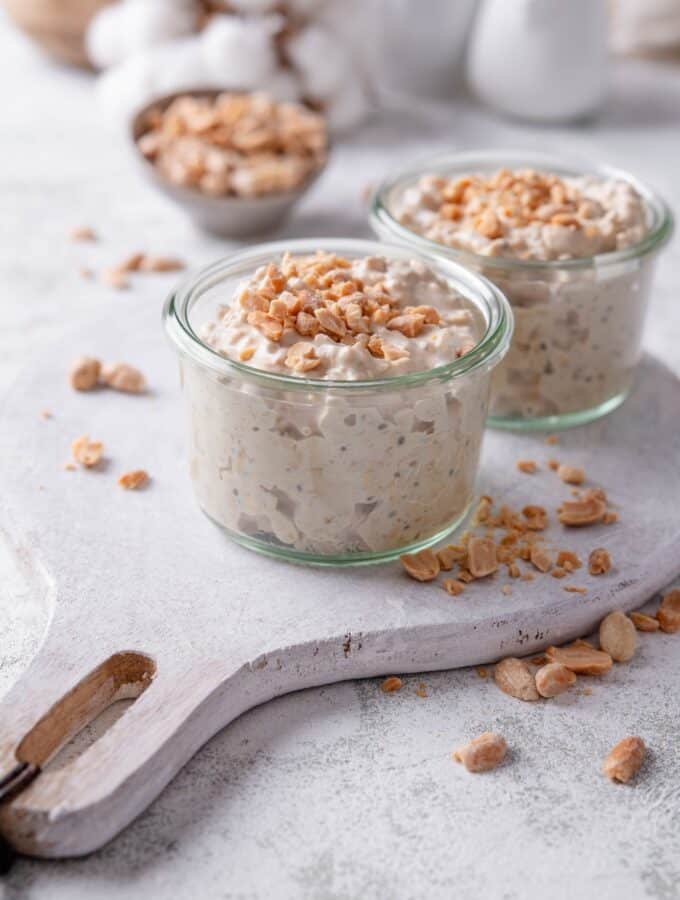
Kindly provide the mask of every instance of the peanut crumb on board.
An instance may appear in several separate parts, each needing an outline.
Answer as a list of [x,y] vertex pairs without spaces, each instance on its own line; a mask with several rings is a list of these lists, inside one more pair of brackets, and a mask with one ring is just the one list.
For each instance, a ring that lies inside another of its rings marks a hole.
[[589,554],[588,567],[589,573],[594,576],[605,574],[611,569],[611,559],[608,551],[604,548],[596,548]]
[[574,585],[566,585],[563,589],[564,591],[572,593],[584,594],[588,593],[586,588]]
[[446,579],[442,582],[442,586],[445,591],[452,596],[459,596],[464,590],[464,585],[461,581],[454,579]]
[[494,681],[503,692],[517,699],[525,701],[534,701],[539,699],[539,694],[537,690],[534,676],[526,661],[513,657],[508,657],[498,662],[494,668]]
[[667,633],[675,633],[680,631],[680,589],[673,589],[664,595],[659,609],[656,615],[659,622],[661,630]]
[[526,459],[518,461],[516,465],[517,469],[521,472],[525,474],[533,474],[537,471],[538,467],[535,461]]
[[470,573],[476,578],[480,578],[485,577],[495,572],[498,568],[497,551],[494,541],[489,538],[472,536],[468,542],[468,565]]
[[145,470],[139,469],[137,470],[132,470],[122,474],[118,479],[118,485],[126,490],[136,490],[146,485],[150,479],[148,474]]
[[97,236],[94,230],[88,226],[76,226],[70,230],[69,235],[70,240],[77,242],[92,242],[97,240]]
[[47,409],[44,409],[40,411],[40,417],[44,420],[48,420],[54,417],[51,411]]
[[420,682],[417,686],[415,691],[416,695],[420,698],[427,698],[428,694],[427,691],[427,687],[424,682]]
[[615,662],[627,662],[631,660],[635,653],[637,642],[637,635],[634,622],[620,610],[615,610],[608,614],[601,622],[599,628],[599,636],[600,648],[611,656]]
[[481,666],[476,668],[477,675],[481,678],[483,678],[483,679],[488,677],[488,671],[485,667]]
[[510,596],[512,593],[512,589],[510,585],[506,584],[502,586],[501,590],[504,595]]
[[380,688],[383,693],[391,693],[398,692],[402,688],[403,682],[398,676],[389,676],[381,683]]
[[552,458],[548,460],[547,464],[549,469],[553,471],[557,471],[559,469],[560,465],[559,461],[553,458]]
[[118,363],[103,366],[101,370],[101,379],[104,384],[112,389],[128,393],[143,393],[145,386],[145,379],[142,373],[134,367],[126,363]]
[[440,571],[440,565],[439,560],[435,553],[430,549],[425,549],[413,554],[404,555],[399,558],[403,567],[409,576],[417,580],[422,582],[434,580],[438,575]]
[[557,470],[558,477],[565,483],[575,485],[579,485],[583,483],[585,479],[585,474],[582,468],[566,464],[561,464]]
[[103,444],[99,441],[90,441],[89,436],[82,436],[75,439],[72,443],[71,448],[73,459],[82,466],[86,468],[93,468],[99,463],[102,457],[103,449]]
[[545,440],[545,443],[549,445],[556,445],[559,443],[559,439],[557,435],[548,435]]

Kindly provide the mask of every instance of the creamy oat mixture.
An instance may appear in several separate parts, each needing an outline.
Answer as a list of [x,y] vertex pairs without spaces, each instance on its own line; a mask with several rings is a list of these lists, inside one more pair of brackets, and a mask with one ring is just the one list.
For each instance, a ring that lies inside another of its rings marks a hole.
[[627,181],[587,175],[561,178],[548,172],[501,170],[490,176],[472,175],[451,180],[435,175],[426,175],[395,199],[392,212],[400,223],[422,235],[450,247],[480,254],[478,269],[497,284],[512,303],[516,327],[510,352],[494,375],[490,413],[503,418],[532,418],[591,410],[628,391],[640,353],[640,345],[652,271],[650,258],[620,266],[532,270],[484,265],[484,256],[535,262],[569,260],[623,249],[639,242],[647,232],[647,213],[644,201]]
[[[472,498],[489,391],[490,365],[451,379],[433,379],[415,386],[303,390],[262,385],[240,375],[216,377],[190,360],[183,360],[183,375],[190,408],[191,470],[198,498],[205,512],[236,535],[295,552],[331,556],[395,552],[446,531],[463,516]],[[369,380],[429,369],[451,361],[476,344],[484,330],[480,314],[435,273],[419,262],[373,257],[346,261],[326,253],[304,259],[287,257],[257,271],[205,330],[204,341],[225,356],[269,372],[321,379]]]

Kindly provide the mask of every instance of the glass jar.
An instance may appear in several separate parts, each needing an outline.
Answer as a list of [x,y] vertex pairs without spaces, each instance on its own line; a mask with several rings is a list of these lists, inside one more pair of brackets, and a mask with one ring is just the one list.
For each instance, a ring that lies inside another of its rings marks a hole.
[[[231,254],[189,279],[170,295],[164,310],[165,327],[178,353],[188,416],[190,471],[197,499],[204,512],[241,544],[267,554],[310,563],[339,565],[387,560],[435,544],[462,521],[472,500],[487,406],[491,372],[507,351],[512,333],[512,313],[500,291],[484,279],[453,262],[369,241],[325,239],[269,243]],[[467,354],[433,370],[368,381],[331,381],[262,371],[219,355],[200,339],[202,325],[215,317],[217,306],[231,300],[239,283],[284,253],[310,254],[322,249],[349,258],[382,255],[391,259],[419,259],[447,280],[482,324],[482,340]]]
[[[617,408],[629,393],[640,357],[644,320],[649,300],[657,253],[670,237],[674,224],[669,210],[659,197],[629,174],[609,167],[577,164],[543,154],[496,151],[453,154],[428,161],[385,182],[374,195],[371,211],[371,225],[380,238],[411,247],[414,251],[437,253],[479,272],[495,283],[510,301],[516,323],[510,351],[493,375],[489,424],[498,427],[529,429],[555,429],[589,422]],[[533,168],[562,176],[594,175],[628,181],[642,197],[647,211],[647,233],[639,243],[617,251],[586,257],[541,261],[482,255],[430,240],[399,222],[393,212],[403,194],[427,173],[453,178],[475,173],[491,173],[501,169]]]

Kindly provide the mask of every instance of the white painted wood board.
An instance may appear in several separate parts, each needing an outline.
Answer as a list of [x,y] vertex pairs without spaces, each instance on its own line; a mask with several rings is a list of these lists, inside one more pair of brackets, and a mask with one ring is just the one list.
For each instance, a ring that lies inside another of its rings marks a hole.
[[[240,713],[279,694],[309,686],[371,675],[439,669],[491,661],[505,655],[524,653],[586,633],[609,609],[633,609],[680,572],[680,540],[675,512],[663,498],[676,476],[680,449],[680,384],[660,363],[646,359],[636,390],[624,407],[605,420],[561,435],[559,447],[546,446],[542,435],[487,434],[479,489],[515,506],[538,501],[552,510],[569,492],[545,466],[535,477],[516,474],[516,459],[558,457],[584,466],[592,482],[604,486],[621,513],[620,524],[569,532],[566,544],[584,556],[595,544],[609,547],[616,566],[605,579],[580,574],[572,580],[589,588],[587,596],[565,593],[561,581],[547,578],[514,585],[511,597],[501,593],[498,579],[476,584],[460,598],[450,598],[437,585],[419,585],[404,576],[398,564],[346,570],[304,568],[260,557],[232,544],[196,507],[186,469],[182,402],[173,353],[163,338],[158,309],[121,299],[105,319],[87,325],[31,363],[0,410],[0,528],[27,566],[47,581],[55,608],[46,639],[34,662],[0,706],[0,775],[13,767],[15,746],[38,719],[71,687],[114,652],[137,651],[152,656],[158,667],[153,683],[106,733],[70,766],[42,774],[0,813],[0,826],[20,851],[45,856],[81,855],[101,846],[141,812],[200,745]],[[76,395],[63,377],[74,354],[80,351],[141,366],[152,390],[140,398],[107,391]],[[84,432],[105,442],[108,461],[101,471],[63,471],[71,440]],[[154,479],[148,491],[124,492],[114,484],[119,473],[135,467],[146,467]],[[55,416],[44,421],[38,413],[47,407]]]

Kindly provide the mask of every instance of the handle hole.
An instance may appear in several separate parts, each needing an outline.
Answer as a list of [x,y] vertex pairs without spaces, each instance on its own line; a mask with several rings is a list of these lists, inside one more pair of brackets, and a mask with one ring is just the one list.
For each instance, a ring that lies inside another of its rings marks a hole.
[[123,652],[115,654],[99,665],[58,701],[23,738],[16,751],[17,761],[34,764],[42,768],[51,762],[53,767],[60,768],[79,756],[111,727],[151,682],[156,672],[156,664],[150,656],[136,652]]

